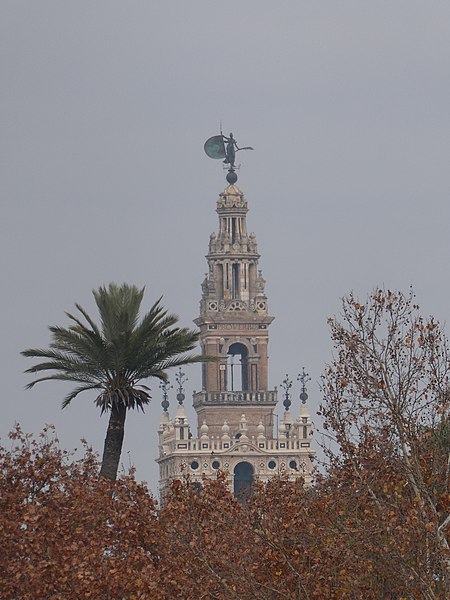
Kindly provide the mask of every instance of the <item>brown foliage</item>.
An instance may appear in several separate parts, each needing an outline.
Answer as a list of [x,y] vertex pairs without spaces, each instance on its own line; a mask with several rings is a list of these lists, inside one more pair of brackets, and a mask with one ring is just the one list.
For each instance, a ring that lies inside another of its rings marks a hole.
[[320,598],[368,599],[445,597],[439,550],[430,527],[421,519],[421,508],[412,495],[395,461],[391,463],[365,456],[358,477],[350,461],[334,466],[326,478],[318,478],[314,486],[306,490],[302,483],[276,479],[266,486],[256,485],[253,495],[242,505],[227,490],[225,473],[197,490],[188,482],[175,482],[159,514],[145,486],[136,483],[131,475],[113,483],[99,477],[96,458],[88,448],[83,458],[75,461],[59,448],[50,430],[37,441],[17,430],[12,434],[13,448],[0,450],[1,533],[0,588],[3,599],[165,599],[180,598],[251,599]]
[[433,318],[425,319],[420,315],[412,292],[407,296],[399,292],[377,290],[362,304],[351,294],[342,300],[342,320],[330,319],[330,325],[337,356],[323,376],[324,403],[321,409],[325,426],[338,445],[338,453],[329,452],[331,463],[337,472],[347,471],[346,477],[366,493],[379,522],[381,541],[396,567],[411,584],[415,594],[419,591],[426,598],[443,597],[450,589],[450,557],[448,535],[450,522],[449,483],[450,449],[449,426],[449,391],[450,357],[447,341],[439,325]]
[[156,588],[155,569],[157,562],[154,525],[156,518],[154,503],[144,486],[137,484],[131,476],[112,484],[98,477],[98,465],[95,457],[88,448],[80,461],[70,461],[67,453],[60,450],[48,428],[38,441],[16,429],[11,436],[13,444],[12,450],[0,449],[0,534],[2,551],[0,561],[0,581],[1,597],[6,599],[69,598],[103,598],[150,597]]

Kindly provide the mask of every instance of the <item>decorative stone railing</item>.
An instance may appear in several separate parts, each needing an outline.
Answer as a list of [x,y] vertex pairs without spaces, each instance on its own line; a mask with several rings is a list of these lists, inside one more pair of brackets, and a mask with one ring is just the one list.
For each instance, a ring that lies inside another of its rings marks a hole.
[[[208,454],[212,452],[230,452],[231,449],[238,453],[242,442],[235,440],[224,442],[220,439],[204,439],[192,438],[188,440],[174,440],[166,441],[163,445],[170,454],[175,453],[185,454],[185,453]],[[269,451],[283,452],[302,451],[306,453],[311,453],[311,439],[295,438],[285,439],[267,439],[263,441],[251,439],[243,444],[254,446],[260,451],[271,452]]]
[[271,391],[235,391],[213,392],[207,392],[203,391],[194,393],[193,400],[193,404],[194,408],[203,405],[253,405],[258,404],[275,405],[277,401],[277,393],[276,389]]

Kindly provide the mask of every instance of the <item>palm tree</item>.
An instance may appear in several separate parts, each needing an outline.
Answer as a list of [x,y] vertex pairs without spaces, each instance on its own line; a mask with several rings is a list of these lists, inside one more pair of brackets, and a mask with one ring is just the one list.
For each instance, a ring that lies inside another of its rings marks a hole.
[[95,401],[102,413],[110,411],[110,418],[104,445],[101,474],[112,481],[116,479],[124,436],[124,425],[128,409],[144,409],[151,399],[149,389],[140,381],[153,377],[166,381],[167,376],[165,371],[169,368],[206,360],[204,356],[188,354],[196,345],[199,334],[191,329],[175,327],[179,317],[168,313],[161,305],[161,297],[139,323],[139,311],[145,290],[125,284],[119,286],[112,282],[107,288],[103,286],[93,292],[100,316],[100,328],[79,304],[74,304],[82,317],[66,313],[72,323],[68,328],[51,326],[52,340],[48,349],[29,349],[22,352],[24,356],[46,360],[26,369],[25,373],[52,372],[29,383],[26,387],[30,389],[38,382],[49,380],[61,380],[79,383],[63,400],[62,407],[66,407],[81,392],[89,390],[101,390]]

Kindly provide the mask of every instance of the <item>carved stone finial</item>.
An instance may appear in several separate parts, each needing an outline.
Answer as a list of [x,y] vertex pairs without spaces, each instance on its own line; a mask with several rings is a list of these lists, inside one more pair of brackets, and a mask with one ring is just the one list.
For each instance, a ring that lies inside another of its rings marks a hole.
[[265,284],[266,282],[262,275],[262,271],[260,269],[258,272],[258,275],[256,279],[256,288],[259,293],[263,293],[265,288]]

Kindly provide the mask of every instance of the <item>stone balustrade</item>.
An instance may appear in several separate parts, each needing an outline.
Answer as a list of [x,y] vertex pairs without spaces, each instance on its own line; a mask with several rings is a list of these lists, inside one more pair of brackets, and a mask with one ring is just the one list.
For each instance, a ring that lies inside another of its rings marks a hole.
[[[162,447],[171,454],[183,454],[192,452],[198,454],[204,454],[228,452],[232,449],[239,454],[239,447],[243,445],[239,440],[232,440],[224,443],[221,439],[213,439],[205,440],[194,438],[187,440],[166,440]],[[301,438],[294,437],[286,439],[271,439],[263,441],[252,439],[245,443],[246,446],[254,446],[260,450],[266,452],[276,451],[278,454],[281,452],[303,451],[310,452],[310,440]]]
[[201,391],[194,394],[193,401],[194,408],[204,405],[240,405],[238,406],[261,404],[275,406],[277,401],[277,392],[274,390],[270,391],[234,391],[212,392]]

